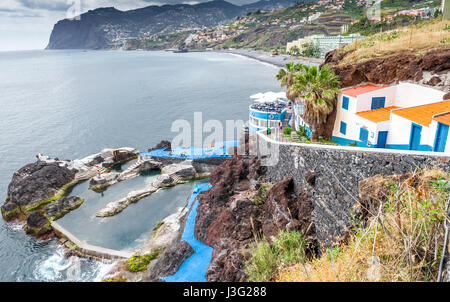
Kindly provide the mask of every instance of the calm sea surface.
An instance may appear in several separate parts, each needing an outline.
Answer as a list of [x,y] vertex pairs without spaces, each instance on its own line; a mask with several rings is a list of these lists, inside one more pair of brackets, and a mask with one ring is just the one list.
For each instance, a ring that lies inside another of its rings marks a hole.
[[[204,121],[209,119],[228,120],[248,120],[249,95],[266,91],[279,91],[279,86],[274,77],[277,71],[274,67],[232,55],[215,53],[196,53],[176,54],[164,52],[76,51],[30,51],[26,52],[0,52],[0,204],[6,199],[8,185],[14,172],[27,163],[34,162],[38,152],[63,159],[80,158],[97,152],[106,147],[113,148],[126,146],[146,150],[163,139],[171,139],[177,134],[171,132],[172,122],[177,119],[193,120],[194,112],[202,112]],[[167,205],[178,206],[183,204],[192,185],[185,185],[158,193],[126,209],[103,225],[93,220],[92,211],[99,209],[107,202],[120,198],[124,192],[120,186],[106,191],[103,199],[86,190],[87,182],[74,188],[73,192],[87,198],[86,205],[60,220],[89,242],[117,249],[126,249],[137,245],[144,240],[155,223],[169,214]],[[67,272],[78,259],[65,259],[62,250],[55,240],[38,241],[26,235],[20,225],[8,224],[0,219],[0,281],[67,281]],[[82,259],[78,281],[99,281],[112,264]],[[152,179],[152,175],[130,181],[130,188],[139,188]],[[95,237],[87,226],[88,222],[97,229]],[[154,203],[153,212],[144,212],[149,203]]]

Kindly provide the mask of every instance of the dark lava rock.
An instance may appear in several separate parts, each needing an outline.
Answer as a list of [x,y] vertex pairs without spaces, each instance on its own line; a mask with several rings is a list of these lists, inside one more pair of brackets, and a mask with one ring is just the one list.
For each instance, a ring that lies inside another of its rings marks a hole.
[[172,151],[171,146],[171,142],[169,141],[163,140],[154,147],[149,149],[148,148],[148,152],[150,152],[152,151],[166,148],[165,151]]
[[260,166],[260,161],[254,157],[250,159],[239,156],[235,156],[216,168],[210,176],[210,183],[214,186],[208,191],[200,194],[195,229],[195,234],[197,238],[206,244],[214,248],[211,264],[206,274],[207,281],[242,281],[246,278],[243,271],[245,258],[239,251],[241,247],[246,246],[254,240],[253,234],[260,229],[259,217],[261,209],[255,206],[254,201],[237,194],[243,193],[243,189],[254,189],[254,184],[264,179],[264,170]]
[[[227,204],[230,198],[240,186],[240,183],[249,181],[248,177],[250,172],[248,159],[244,159],[240,156],[235,156],[214,169],[210,176],[210,182],[213,186],[210,190],[201,194],[199,198],[199,207],[196,220],[195,233],[198,239],[208,244],[216,240],[212,238],[207,239],[207,230],[213,221],[217,219]],[[253,173],[257,176],[256,172]]]
[[441,82],[441,79],[439,77],[435,76],[431,78],[426,84],[428,85],[435,86]]
[[270,237],[277,235],[280,230],[301,231],[306,236],[311,235],[312,230],[310,226],[311,222],[311,215],[313,208],[312,203],[305,190],[302,189],[298,197],[294,190],[294,183],[292,177],[287,177],[273,186],[268,193],[267,200],[264,205],[261,222],[264,236],[270,240]]
[[429,71],[432,73],[437,73],[446,70],[450,70],[450,49],[436,49],[428,51],[422,56],[418,56],[416,52],[409,51],[367,60],[363,62],[354,64],[339,64],[343,58],[338,49],[327,53],[324,64],[330,65],[340,79],[343,87],[353,86],[361,83],[368,82],[382,84],[389,84],[394,82],[407,80],[418,81],[422,79],[423,75],[423,71]]
[[47,216],[47,217],[51,217],[54,219],[56,219],[60,218],[69,212],[79,207],[84,201],[84,199],[79,197],[74,196],[70,196],[68,197],[63,197],[60,199],[46,206],[44,210]]
[[219,282],[232,280],[236,282],[242,282],[246,281],[245,268],[245,257],[240,252],[240,244],[232,240],[222,239],[217,244],[214,249],[211,262],[206,273],[206,279],[210,282]]
[[153,282],[158,281],[162,281],[161,277],[164,277],[173,275],[177,272],[184,261],[194,254],[193,248],[185,241],[182,241],[168,248],[163,254],[157,263],[149,272],[144,281],[148,281]]
[[35,163],[29,164],[14,173],[12,180],[8,187],[8,194],[9,198],[6,203],[2,208],[7,209],[4,207],[12,208],[16,205],[23,209],[29,206],[33,206],[52,197],[65,185],[74,180],[76,172],[65,167],[61,167],[56,163],[47,163],[43,161],[38,161]]
[[305,176],[305,180],[308,181],[306,182],[312,186],[316,185],[315,184],[316,179],[317,175],[314,171],[308,171]]
[[[213,186],[209,191],[200,194],[195,229],[195,236],[201,241],[214,249],[210,265],[207,270],[206,277],[208,281],[224,281],[237,282],[246,280],[245,270],[245,261],[249,255],[241,253],[254,242],[255,234],[266,236],[270,240],[271,236],[277,235],[280,230],[301,231],[309,237],[314,237],[315,231],[311,221],[312,205],[311,200],[305,190],[299,189],[300,195],[295,192],[293,178],[286,178],[273,186],[263,195],[262,190],[262,185],[265,181],[265,167],[261,167],[260,162],[256,157],[250,159],[239,156],[235,156],[216,168],[210,176],[210,181]],[[247,190],[255,192],[262,202],[258,204],[252,196]]]
[[20,209],[17,204],[13,203],[7,201],[1,208],[2,215],[4,219],[9,220],[15,218],[16,218],[20,211]]
[[51,231],[50,223],[48,219],[40,212],[32,212],[27,218],[27,223],[25,227],[25,231],[30,234],[33,234],[37,236],[40,236],[47,233]]
[[447,93],[443,96],[443,100],[450,100],[450,92],[448,93]]
[[95,157],[90,163],[89,161],[89,165],[92,166],[97,165],[104,162],[105,161],[103,157],[99,155],[100,156]]

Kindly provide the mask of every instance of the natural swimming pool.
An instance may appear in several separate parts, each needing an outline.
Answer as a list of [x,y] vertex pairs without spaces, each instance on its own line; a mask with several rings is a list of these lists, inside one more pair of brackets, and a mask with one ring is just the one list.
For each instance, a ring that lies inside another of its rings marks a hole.
[[85,197],[85,202],[77,209],[58,220],[59,224],[68,230],[80,240],[92,245],[118,250],[132,250],[143,244],[151,237],[152,229],[157,223],[175,212],[180,207],[184,207],[193,187],[197,182],[188,182],[172,187],[160,190],[136,203],[132,204],[122,212],[115,216],[104,218],[96,217],[95,213],[108,203],[124,197],[133,190],[140,190],[150,185],[159,174],[158,172],[148,172],[128,180],[115,184],[102,193],[97,193],[88,189],[89,185],[88,181],[76,185],[69,194],[73,196]]

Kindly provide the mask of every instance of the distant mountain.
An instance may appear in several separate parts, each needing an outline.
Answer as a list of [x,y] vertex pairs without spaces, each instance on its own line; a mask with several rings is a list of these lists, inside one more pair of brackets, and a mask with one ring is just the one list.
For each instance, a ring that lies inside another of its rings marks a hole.
[[216,0],[194,5],[181,4],[173,5],[153,6],[127,11],[121,11],[111,7],[91,10],[72,20],[66,19],[60,21],[54,26],[47,49],[97,49],[116,48],[122,46],[125,40],[145,34],[166,33],[173,32],[180,29],[206,27],[212,27],[232,20],[238,16],[243,16],[249,12],[258,10],[269,11],[289,6],[305,0],[263,0],[243,6],[238,6],[222,0]]

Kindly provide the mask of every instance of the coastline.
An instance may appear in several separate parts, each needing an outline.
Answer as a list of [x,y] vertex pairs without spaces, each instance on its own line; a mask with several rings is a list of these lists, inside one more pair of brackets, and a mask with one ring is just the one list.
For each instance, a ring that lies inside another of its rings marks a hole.
[[269,64],[277,68],[284,68],[288,62],[292,62],[303,64],[309,66],[315,65],[318,66],[324,62],[324,59],[308,58],[296,58],[289,55],[281,55],[272,56],[270,53],[261,51],[241,49],[230,49],[228,50],[214,50],[214,52],[221,53],[226,53],[240,56],[255,60],[264,63]]

